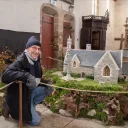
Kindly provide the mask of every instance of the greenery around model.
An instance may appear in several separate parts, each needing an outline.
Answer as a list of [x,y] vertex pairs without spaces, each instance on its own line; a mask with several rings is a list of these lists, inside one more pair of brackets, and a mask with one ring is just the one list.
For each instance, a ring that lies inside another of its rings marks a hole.
[[[52,73],[56,71],[57,70],[50,70],[44,73],[44,75],[45,79],[49,78],[52,80],[53,84],[59,87],[63,87],[83,90],[102,91],[106,91],[101,93],[87,92],[72,91],[56,88],[55,89],[55,93],[51,96],[47,97],[44,103],[54,112],[59,113],[59,109],[63,109],[71,113],[75,118],[78,117],[87,117],[95,119],[102,121],[107,125],[123,125],[125,116],[122,105],[122,99],[124,99],[124,97],[128,99],[127,94],[117,94],[116,92],[122,91],[126,91],[127,93],[128,86],[128,82],[126,82],[123,78],[119,78],[118,83],[119,84],[113,84],[109,83],[101,84],[98,83],[93,80],[93,76],[85,76],[85,79],[81,81],[75,81],[77,80],[69,81],[65,81],[61,79],[62,78]],[[88,115],[88,112],[92,110],[96,110],[96,114],[93,116]],[[79,78],[81,74],[72,74],[74,73],[70,74],[75,78]],[[117,107],[113,108],[113,106],[114,105]],[[67,73],[63,73],[64,76]],[[114,93],[110,92],[114,91]]]

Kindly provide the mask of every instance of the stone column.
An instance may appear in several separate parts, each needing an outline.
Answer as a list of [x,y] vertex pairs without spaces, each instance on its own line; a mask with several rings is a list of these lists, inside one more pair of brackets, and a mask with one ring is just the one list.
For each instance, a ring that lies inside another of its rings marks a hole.
[[55,44],[57,49],[54,49],[54,53],[56,58],[58,59],[58,57],[62,56],[61,53],[62,55],[63,43],[63,17],[59,17],[61,16],[57,17],[54,17],[54,26],[55,24],[54,29],[55,27],[54,32],[54,44]]
[[128,18],[126,18],[126,24],[124,25],[125,27],[125,36],[124,45],[124,49],[128,49]]
[[96,0],[95,3],[96,15],[97,16],[99,16],[99,0]]
[[[55,43],[54,56],[55,58],[60,60],[64,59],[62,58],[63,56],[63,15],[62,12],[60,12],[58,17],[54,17],[54,26],[55,24],[54,29],[55,27],[54,32],[54,45]],[[63,62],[57,61],[56,60],[55,65],[59,65],[60,70],[61,69],[63,64]],[[61,13],[62,15],[60,15]]]
[[124,53],[123,51],[124,55],[123,56],[128,58],[128,18],[126,18],[126,24],[124,25],[125,27],[125,37],[124,42],[123,49]]

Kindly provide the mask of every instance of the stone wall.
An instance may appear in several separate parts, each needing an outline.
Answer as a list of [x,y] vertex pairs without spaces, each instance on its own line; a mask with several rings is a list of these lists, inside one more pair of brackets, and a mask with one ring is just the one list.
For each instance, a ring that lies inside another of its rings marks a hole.
[[92,15],[92,0],[74,0],[74,9],[73,13],[75,16],[75,24],[76,22],[75,27],[75,48],[80,48],[80,31],[82,27],[82,16]]
[[128,0],[115,0],[117,1],[111,0],[99,0],[99,15],[102,16],[104,15],[106,10],[108,9],[109,13],[109,21],[110,21],[107,27],[106,40],[106,49],[109,50],[119,50],[120,48],[120,40],[115,40],[115,38],[121,38],[121,34],[125,34],[125,30],[124,26],[126,18],[127,16],[128,18],[128,10],[127,6],[128,4]]
[[[80,66],[76,68],[70,67],[69,69],[71,73],[77,73],[75,74],[79,73],[80,73],[80,74],[84,72],[86,76],[87,75],[92,75],[93,77],[94,73],[94,68],[90,67],[82,67]],[[67,72],[67,67],[68,69],[67,65],[64,65],[63,70],[65,72]]]
[[[73,30],[74,30],[75,22],[74,24],[75,20],[73,13],[63,10],[62,9],[57,7],[50,4],[45,3],[45,5],[44,3],[41,7],[42,12],[41,10],[40,20],[41,18],[40,22],[41,21],[40,31],[41,29],[40,34],[40,38],[42,42],[42,28],[41,30],[42,24],[42,13],[45,13],[54,17],[54,35],[53,33],[54,37],[52,38],[54,38],[53,45],[54,43],[53,52],[53,57],[57,59],[64,56],[65,55],[64,52],[65,54],[64,50],[65,52],[64,48],[66,47],[63,47],[63,26],[64,22],[69,22],[71,25]],[[71,31],[72,38],[73,42],[72,40],[72,44],[74,47],[74,31]]]
[[[115,16],[115,37],[119,37],[120,39],[121,35],[121,34],[125,34],[125,29],[124,25],[126,20],[126,17],[128,17],[128,9],[127,4],[128,6],[128,0],[118,0],[116,1]],[[116,42],[121,42],[119,41],[118,41]]]
[[[98,82],[111,82],[109,83],[113,82],[111,83],[117,83],[118,79],[118,76],[119,72],[116,68],[110,56],[107,54],[103,59],[98,65],[95,69],[94,67],[94,80]],[[109,65],[110,71],[110,76],[103,76],[103,70],[107,63],[108,67]]]
[[[55,22],[56,24],[59,20],[59,25],[65,18],[66,20],[66,16],[64,16],[64,10],[66,15],[67,12],[69,12],[69,8],[70,5],[60,0],[57,0],[57,1],[55,6],[51,4],[50,4],[50,0],[0,0],[0,14],[1,18],[0,27],[2,29],[27,32],[34,32],[38,33],[40,32],[41,20],[40,14],[42,13],[42,5],[45,4],[49,4],[54,8],[56,8],[57,12],[59,9],[60,16],[55,18]],[[75,42],[75,48],[79,48],[79,44],[80,38],[79,38],[81,26],[82,26],[82,16],[91,15],[92,13],[92,0],[75,0],[74,3],[74,8],[73,13],[70,12],[71,13],[69,14],[74,14],[75,18],[75,23],[73,23],[73,31],[75,32],[75,36],[73,35],[74,40],[76,40],[72,42]],[[60,32],[60,36],[59,34],[56,35],[62,37],[63,28],[63,24],[62,24],[58,26],[60,27],[58,28],[54,28]],[[86,12],[85,10],[86,7]],[[56,39],[59,40],[61,39]],[[61,13],[62,11],[62,15]]]
[[68,11],[69,4],[65,3],[66,2],[57,1],[57,2],[56,6],[50,4],[50,0],[0,0],[0,15],[1,17],[0,28],[3,29],[18,31],[29,32],[34,32],[39,33],[40,31],[40,16],[41,6],[44,4],[49,4],[54,7],[56,7],[60,9],[67,11]]
[[28,32],[34,32],[39,33],[40,31],[40,8],[42,4],[48,2],[48,0],[36,0],[38,1],[32,0],[0,0],[0,17],[1,15],[0,27],[1,29],[10,30]]
[[[41,22],[40,14],[42,10],[41,11],[41,6],[46,3],[46,4],[50,4],[50,0],[16,0],[0,0],[0,14],[1,18],[0,27],[2,29],[18,31],[29,32],[34,32],[39,33],[40,31],[40,20]],[[123,35],[125,31],[125,29],[123,25],[125,24],[126,17],[128,17],[128,10],[127,6],[128,4],[128,0],[118,0],[115,2],[112,0],[99,0],[99,15],[102,16],[104,15],[106,10],[109,9],[110,19],[110,23],[108,24],[108,28],[106,38],[106,49],[111,49],[115,50],[119,49],[120,43],[120,41],[114,41],[114,37],[120,38],[122,33]],[[91,15],[92,15],[92,0],[75,0],[74,3],[74,9],[72,15],[73,13],[75,17],[74,30],[75,34],[74,39],[75,48],[79,48],[80,38],[80,30],[82,26],[82,16]],[[60,11],[65,11],[69,12],[69,4],[63,2],[59,0],[57,0],[56,5],[57,6],[52,5],[52,6],[60,9]],[[59,27],[58,30],[59,28],[60,33],[63,32],[61,28],[63,27]],[[60,21],[62,17],[60,17],[57,19],[58,17],[54,20],[58,20]],[[108,1],[109,1],[109,5],[108,6]],[[86,7],[86,12],[85,10]]]
[[116,2],[113,1],[115,0],[108,0],[110,1],[109,4],[109,24],[107,26],[106,41],[106,49],[109,50],[118,50],[120,45],[119,43],[114,41],[115,35],[115,12]]

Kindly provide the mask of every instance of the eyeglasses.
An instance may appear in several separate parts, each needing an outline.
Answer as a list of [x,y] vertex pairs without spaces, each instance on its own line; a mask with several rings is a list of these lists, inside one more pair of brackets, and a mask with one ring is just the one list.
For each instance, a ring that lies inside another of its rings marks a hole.
[[31,47],[35,52],[36,50],[41,51],[41,48],[34,46]]

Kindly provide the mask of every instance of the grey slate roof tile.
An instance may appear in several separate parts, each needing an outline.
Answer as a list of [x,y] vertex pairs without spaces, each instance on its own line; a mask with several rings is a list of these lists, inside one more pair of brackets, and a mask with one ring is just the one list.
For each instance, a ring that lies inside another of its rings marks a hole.
[[122,73],[124,75],[128,75],[128,62],[123,62]]
[[[71,49],[69,52],[69,54],[67,58],[68,59],[64,61],[64,64],[67,65],[71,60],[74,55],[77,54],[79,61],[80,59],[80,64],[81,66],[85,66],[94,67],[95,65],[101,58],[105,53],[107,51],[103,50],[81,50]],[[119,67],[120,69],[122,61],[121,58],[121,51],[110,51],[111,54],[114,59]]]
[[122,55],[121,50],[117,50],[119,51],[110,51],[110,52],[112,56],[116,62],[119,68],[121,68],[122,62],[122,57],[121,53]]

